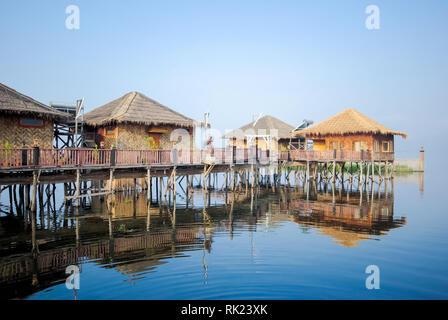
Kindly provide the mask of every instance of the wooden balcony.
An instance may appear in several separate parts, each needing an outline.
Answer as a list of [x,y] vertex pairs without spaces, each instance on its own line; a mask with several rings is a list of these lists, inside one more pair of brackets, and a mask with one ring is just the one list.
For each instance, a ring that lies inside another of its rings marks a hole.
[[303,162],[307,161],[320,162],[334,161],[341,162],[349,162],[394,161],[394,152],[346,151],[336,150],[330,151],[294,150],[275,153],[266,150],[226,148],[219,148],[212,150],[128,150],[106,149],[76,148],[52,149],[28,148],[30,149],[0,149],[0,170],[28,168],[55,168],[106,167],[163,165],[167,166],[180,165],[200,165],[204,163],[227,164],[261,164],[266,165],[276,161],[296,161]]

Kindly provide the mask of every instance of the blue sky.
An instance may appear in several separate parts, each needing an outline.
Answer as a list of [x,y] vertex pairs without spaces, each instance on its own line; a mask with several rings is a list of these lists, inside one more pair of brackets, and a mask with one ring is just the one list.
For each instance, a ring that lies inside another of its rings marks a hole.
[[[271,114],[295,126],[306,118],[317,122],[329,117],[348,107],[353,107],[389,127],[410,134],[408,140],[396,139],[396,151],[400,157],[417,157],[419,146],[424,144],[428,161],[441,162],[441,157],[448,154],[442,148],[448,123],[447,98],[448,1],[360,1],[109,1],[14,1],[0,2],[0,82],[45,103],[52,101],[71,102],[84,96],[88,111],[130,91],[139,91],[188,116],[200,120],[206,111],[210,112],[212,125],[223,131],[240,126],[252,120],[253,114]],[[372,3],[380,8],[380,30],[365,29],[366,7]],[[72,4],[80,7],[80,30],[69,30],[65,27],[66,7]]]

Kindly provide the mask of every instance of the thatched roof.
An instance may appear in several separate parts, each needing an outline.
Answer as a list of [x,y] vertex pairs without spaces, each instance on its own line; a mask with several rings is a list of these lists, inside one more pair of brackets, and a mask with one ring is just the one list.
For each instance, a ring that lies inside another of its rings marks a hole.
[[265,130],[263,134],[269,135],[272,130],[277,130],[278,139],[288,139],[291,137],[291,133],[294,129],[294,127],[274,117],[268,115],[261,118],[232,131],[227,133],[222,137],[225,139],[230,139],[234,138],[241,139],[241,133],[253,135],[261,134],[260,130]]
[[380,124],[374,120],[366,116],[351,107],[339,113],[332,117],[310,127],[296,132],[293,134],[303,135],[310,137],[317,137],[337,135],[368,134],[400,135],[404,138],[406,138],[408,134],[392,130]]
[[196,123],[195,121],[157,102],[138,92],[130,92],[121,97],[91,111],[84,115],[84,120],[86,124],[95,126],[104,125],[115,123],[128,123],[148,125],[172,125],[182,127],[193,127]]
[[0,113],[8,114],[21,115],[30,115],[37,116],[42,118],[51,119],[65,119],[71,117],[71,115],[54,109],[25,95],[20,93],[9,87],[1,83],[0,84]]

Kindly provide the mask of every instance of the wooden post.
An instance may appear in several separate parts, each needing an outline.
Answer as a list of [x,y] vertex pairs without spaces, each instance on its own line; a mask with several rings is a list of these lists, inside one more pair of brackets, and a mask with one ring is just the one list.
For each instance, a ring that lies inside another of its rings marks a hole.
[[378,164],[378,172],[380,181],[384,180],[383,179],[382,172],[382,164],[381,160]]
[[307,185],[308,183],[309,176],[310,170],[310,163],[308,159],[307,162],[306,174],[305,181]]
[[29,210],[30,206],[30,186],[28,183],[25,187],[25,209],[28,210]]
[[255,187],[254,186],[255,181],[254,172],[254,166],[255,165],[251,164],[250,172],[251,178],[251,188]]
[[174,166],[173,171],[173,202],[175,208],[176,202],[176,166]]
[[79,197],[80,195],[80,169],[76,169],[76,195],[75,206],[77,206],[78,207],[80,203]]
[[203,186],[204,190],[207,190],[208,186],[207,187],[207,182],[206,178],[207,178],[206,176],[207,166],[205,163],[203,173]]
[[360,174],[359,185],[363,186],[362,185],[363,183],[363,162],[361,162],[360,169]]
[[392,164],[391,167],[392,165],[391,170],[391,179],[395,178],[394,177],[395,167],[395,162],[396,161],[392,160]]
[[369,183],[368,182],[368,181],[370,174],[370,167],[367,162],[367,172],[365,180],[365,184]]
[[109,192],[112,193],[114,189],[113,188],[113,169],[110,169],[109,185]]
[[235,187],[235,175],[233,167],[231,165],[231,190],[234,191]]
[[388,161],[385,161],[385,178],[386,180],[389,179],[388,166],[389,168],[388,164]]
[[421,145],[420,152],[419,169],[419,171],[423,172],[424,170],[424,147],[422,146]]
[[148,199],[150,203],[151,201],[151,176],[150,167],[148,167],[147,170],[147,177],[148,193]]
[[38,175],[37,171],[33,171],[33,190],[31,204],[31,214],[32,234],[32,253],[34,257],[38,252],[38,249],[36,239],[36,207],[37,189],[38,181],[40,174],[40,170]]
[[335,184],[336,180],[335,173],[336,175],[336,161],[333,161],[332,176],[332,183]]
[[162,195],[162,177],[159,177],[159,199],[158,203],[159,201],[159,207],[161,211]]

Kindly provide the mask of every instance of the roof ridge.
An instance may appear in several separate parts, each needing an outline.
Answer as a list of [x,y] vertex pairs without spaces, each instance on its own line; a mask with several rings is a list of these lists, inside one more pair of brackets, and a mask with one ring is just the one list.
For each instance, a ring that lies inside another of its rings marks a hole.
[[5,90],[9,95],[11,92],[16,94],[25,99],[30,100],[35,103],[41,106],[42,107],[49,109],[51,109],[52,108],[48,106],[26,95],[19,92],[12,88],[7,86],[2,83],[0,83],[0,84]]
[[85,119],[86,123],[93,125],[105,124],[111,122],[145,123],[147,125],[171,125],[192,127],[195,126],[196,121],[156,101],[137,91],[131,91],[116,99],[92,110],[85,115]]
[[11,104],[13,100],[19,100],[22,106],[23,104],[24,112],[36,113],[40,112],[36,110],[30,110],[26,102],[36,105],[34,106],[41,109],[41,113],[47,113],[52,114],[55,116],[70,117],[70,115],[55,109],[20,92],[0,82],[0,86],[4,91],[5,95],[7,96]]
[[135,92],[138,94],[149,100],[158,105],[165,108],[174,113],[177,115],[178,115],[185,119],[195,121],[191,118],[187,117],[184,115],[176,111],[169,107],[168,107],[161,103],[147,96],[142,93],[138,92]]
[[115,118],[116,120],[122,116],[127,113],[131,104],[134,100],[136,96],[137,92],[136,94],[135,90],[124,95],[123,97],[127,96],[125,100],[121,105],[119,104],[117,109],[114,110],[114,113],[111,118]]
[[362,127],[363,126],[368,128],[372,128],[371,123],[369,123],[368,119],[364,118],[367,116],[365,116],[355,109],[353,108],[347,109],[352,112],[355,117],[354,120],[358,122],[357,124]]
[[387,134],[400,135],[406,138],[407,134],[392,130],[353,108],[348,108],[331,117],[324,120],[308,128],[298,131],[297,134],[303,134],[311,136],[321,136],[332,135],[351,134],[360,133],[364,134],[368,133],[381,134]]

